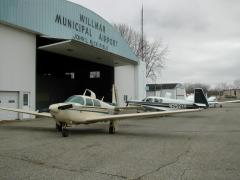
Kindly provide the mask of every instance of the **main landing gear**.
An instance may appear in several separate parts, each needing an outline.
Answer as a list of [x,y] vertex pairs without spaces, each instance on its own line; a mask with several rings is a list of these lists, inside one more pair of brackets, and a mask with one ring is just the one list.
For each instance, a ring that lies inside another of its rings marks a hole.
[[114,121],[110,121],[109,126],[109,134],[115,134],[115,125]]
[[[67,125],[68,124],[59,122],[57,123],[56,124],[56,130],[60,132],[61,132],[63,137],[68,137],[69,135],[69,131],[67,129]],[[110,121],[109,126],[109,134],[115,134],[115,123],[114,121]]]
[[64,137],[68,137],[69,135],[69,133],[67,129],[67,124],[65,123],[63,123],[59,122],[61,123],[56,123],[56,127],[57,131],[62,132],[62,136]]

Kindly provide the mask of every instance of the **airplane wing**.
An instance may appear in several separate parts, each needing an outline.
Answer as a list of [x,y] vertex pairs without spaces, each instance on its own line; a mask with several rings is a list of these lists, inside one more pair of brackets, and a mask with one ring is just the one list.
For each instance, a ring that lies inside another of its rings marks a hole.
[[49,113],[39,113],[34,111],[30,111],[19,109],[10,108],[6,108],[0,107],[0,110],[3,110],[15,112],[29,114],[38,116],[47,117],[51,117],[53,116]]
[[136,110],[136,111],[140,110],[144,110],[144,107],[139,105],[135,105],[137,106],[130,106],[120,107],[116,107],[113,109],[117,112],[121,112],[129,110]]
[[230,101],[221,101],[223,102],[219,101],[213,102],[215,101],[211,102],[207,102],[210,104],[219,104],[232,103],[240,103],[240,100],[234,100]]
[[153,106],[147,105],[143,105],[141,106],[147,109],[150,109],[164,111],[172,111],[175,109],[167,107]]
[[[126,114],[112,115],[106,115],[94,118],[88,119],[84,120],[86,121],[78,122],[72,122],[75,124],[90,124],[100,122],[114,121],[119,120],[126,120],[132,118],[139,118],[156,117],[165,116],[170,115],[182,113],[193,112],[200,111],[203,109],[185,109],[183,110],[179,110],[171,111],[153,112],[135,113]],[[140,119],[135,119],[138,120]]]

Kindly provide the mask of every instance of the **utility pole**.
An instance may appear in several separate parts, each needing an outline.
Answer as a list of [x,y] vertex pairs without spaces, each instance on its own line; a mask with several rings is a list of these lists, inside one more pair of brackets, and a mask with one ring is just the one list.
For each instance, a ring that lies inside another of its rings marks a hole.
[[142,56],[141,60],[143,61],[143,53],[144,55],[143,50],[143,2],[142,4],[141,17],[141,58]]

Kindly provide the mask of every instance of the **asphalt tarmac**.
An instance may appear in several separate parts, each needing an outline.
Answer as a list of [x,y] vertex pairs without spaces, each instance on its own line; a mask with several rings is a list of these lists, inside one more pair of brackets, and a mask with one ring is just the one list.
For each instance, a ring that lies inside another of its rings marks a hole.
[[199,112],[176,115],[168,117],[150,118],[143,120],[132,120],[122,121],[118,123],[116,134],[112,135],[108,134],[108,124],[100,123],[102,124],[84,125],[70,128],[70,136],[64,139],[60,133],[55,130],[55,122],[51,119],[42,119],[23,121],[0,123],[0,180],[29,179],[49,179],[53,180],[70,179],[102,179],[106,180],[111,179],[156,179],[173,180],[198,179],[200,180],[211,179],[223,180],[240,179],[240,104],[232,104],[219,108],[213,108]]

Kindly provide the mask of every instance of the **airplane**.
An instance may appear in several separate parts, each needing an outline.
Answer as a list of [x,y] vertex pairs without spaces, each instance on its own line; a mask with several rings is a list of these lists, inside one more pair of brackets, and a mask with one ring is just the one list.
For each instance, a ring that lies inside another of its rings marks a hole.
[[162,111],[166,111],[180,109],[189,109],[204,108],[208,108],[209,106],[209,104],[201,88],[196,88],[194,91],[194,101],[175,99],[167,98],[154,96],[150,96],[140,101],[138,100],[130,100],[126,102],[128,107],[130,105],[138,105],[145,108],[146,109],[150,109]]
[[[211,96],[207,98],[207,99],[209,106],[209,107],[213,107],[216,108],[218,104],[221,109],[223,106],[223,104],[232,103],[240,103],[240,100],[236,100],[224,101],[218,101],[216,96]],[[187,99],[189,101],[193,102],[194,96],[193,94],[192,94],[188,96]]]
[[[110,104],[96,98],[96,96],[94,92],[88,89],[86,89],[83,95],[74,95],[68,98],[65,102],[61,103],[53,104],[49,106],[49,113],[43,112],[41,113],[33,111],[25,111],[27,110],[8,108],[0,107],[1,110],[11,111],[20,113],[24,113],[39,116],[53,118],[56,123],[56,129],[61,132],[63,137],[69,136],[69,133],[67,127],[71,127],[73,125],[85,124],[89,124],[101,122],[109,122],[109,134],[115,134],[115,122],[119,120],[124,120],[132,118],[135,118],[136,121],[138,118],[157,117],[181,113],[200,111],[202,109],[178,110],[174,111],[156,112],[147,112],[124,114],[120,114],[120,111],[127,109],[132,107],[119,107],[111,105]],[[85,94],[90,92],[90,96]],[[117,99],[114,96],[113,99]]]
[[218,101],[216,97],[215,96],[211,96],[208,98],[208,102],[211,108],[212,107],[217,107],[218,104],[221,109],[223,106],[223,104],[232,103],[240,103],[240,100],[236,100],[224,101]]

